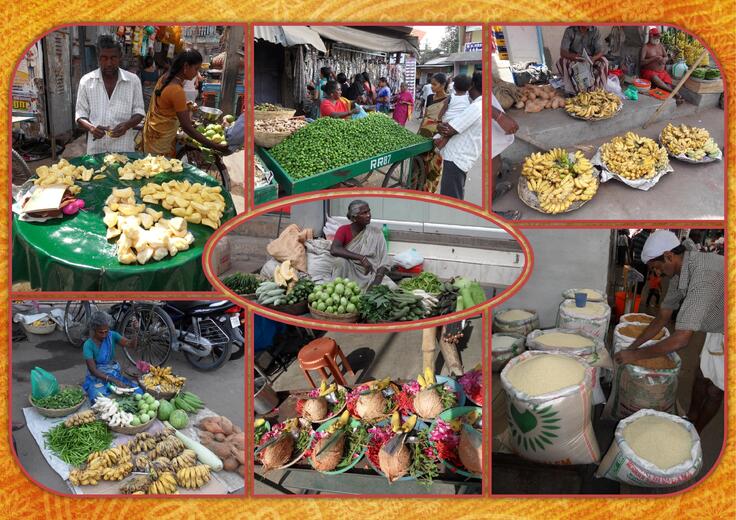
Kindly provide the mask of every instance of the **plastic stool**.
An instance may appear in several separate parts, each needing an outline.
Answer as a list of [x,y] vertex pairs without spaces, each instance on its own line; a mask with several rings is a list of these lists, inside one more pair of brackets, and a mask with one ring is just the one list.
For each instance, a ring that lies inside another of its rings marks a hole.
[[319,372],[323,379],[327,380],[329,376],[325,369],[329,369],[335,381],[342,386],[346,386],[346,382],[337,364],[338,357],[342,360],[343,368],[352,375],[355,374],[343,352],[334,340],[326,337],[322,337],[314,340],[307,344],[299,351],[298,356],[300,367],[307,381],[313,388],[317,388],[309,373],[309,370],[315,370]]

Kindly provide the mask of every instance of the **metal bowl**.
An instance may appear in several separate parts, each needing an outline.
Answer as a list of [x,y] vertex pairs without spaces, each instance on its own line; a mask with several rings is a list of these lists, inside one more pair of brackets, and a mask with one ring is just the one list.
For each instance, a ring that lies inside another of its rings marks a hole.
[[219,120],[223,115],[223,111],[216,108],[200,106],[198,109],[200,115],[202,119],[211,122],[215,122]]

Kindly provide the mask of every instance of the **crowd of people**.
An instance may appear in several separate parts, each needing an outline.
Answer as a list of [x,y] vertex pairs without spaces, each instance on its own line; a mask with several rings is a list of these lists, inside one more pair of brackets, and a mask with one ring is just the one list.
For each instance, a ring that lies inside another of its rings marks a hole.
[[[190,115],[195,106],[187,97],[187,91],[196,90],[196,83],[202,79],[199,73],[203,60],[202,55],[195,49],[184,50],[169,61],[157,65],[151,56],[144,58],[139,76],[121,68],[122,46],[113,36],[103,35],[98,38],[96,47],[98,68],[82,77],[79,84],[75,113],[75,119],[79,128],[87,133],[87,154],[118,152],[122,153],[138,151],[174,157],[176,153],[176,137],[179,129],[206,147],[227,155],[239,142],[226,134],[229,145],[212,142],[196,130]],[[243,114],[231,131],[243,125]]]
[[375,86],[367,72],[355,75],[351,83],[344,73],[335,74],[331,67],[321,67],[319,79],[308,84],[309,99],[305,105],[305,112],[308,118],[329,117],[346,119],[364,117],[367,110],[390,114],[397,123],[404,127],[416,112],[420,119],[418,133],[433,140],[435,147],[423,157],[426,174],[425,190],[456,198],[463,199],[467,176],[480,157],[482,150],[482,75],[478,71],[471,77],[462,74],[451,78],[442,73],[434,74],[423,87],[419,96],[419,105],[415,111],[416,102],[406,82],[401,82],[398,92],[391,92],[387,78],[380,76]]

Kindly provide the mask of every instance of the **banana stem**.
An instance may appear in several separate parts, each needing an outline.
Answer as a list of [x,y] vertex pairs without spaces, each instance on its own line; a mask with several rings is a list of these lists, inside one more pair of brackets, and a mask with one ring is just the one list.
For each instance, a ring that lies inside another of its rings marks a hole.
[[437,328],[430,328],[428,329],[423,329],[422,334],[422,356],[423,360],[422,373],[428,368],[434,372],[434,364],[436,356],[436,342]]

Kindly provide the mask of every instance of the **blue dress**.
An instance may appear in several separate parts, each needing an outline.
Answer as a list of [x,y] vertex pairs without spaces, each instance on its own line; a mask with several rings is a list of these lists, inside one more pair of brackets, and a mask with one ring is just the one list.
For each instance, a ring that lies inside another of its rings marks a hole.
[[[83,345],[83,355],[85,360],[92,359],[95,361],[97,369],[109,377],[120,381],[129,387],[137,387],[138,385],[127,378],[123,376],[119,364],[114,360],[115,346],[119,343],[122,336],[118,333],[114,331],[110,331],[99,347],[91,338],[87,339]],[[108,396],[111,392],[107,386],[107,382],[91,374],[88,370],[83,386],[89,398],[90,402],[94,402],[98,395]],[[138,387],[135,392],[141,394],[145,393]]]

